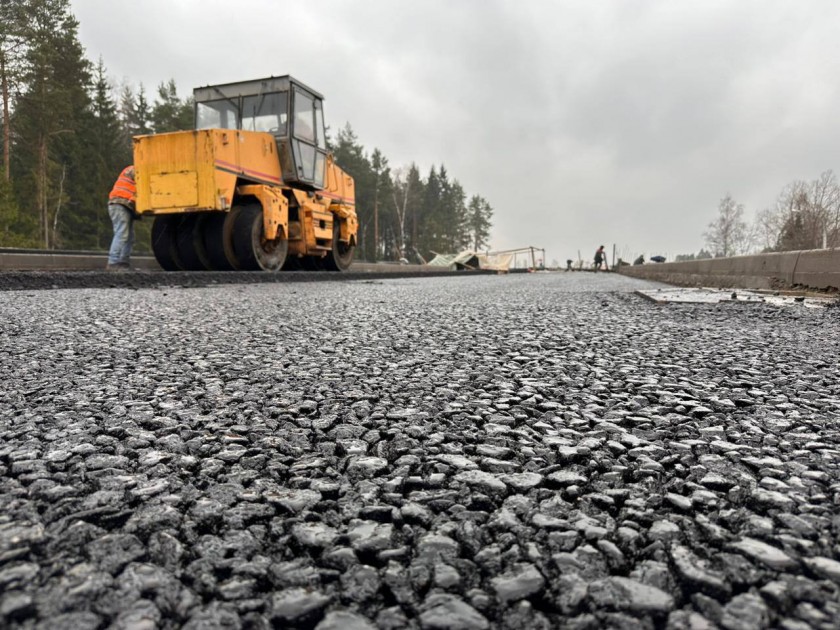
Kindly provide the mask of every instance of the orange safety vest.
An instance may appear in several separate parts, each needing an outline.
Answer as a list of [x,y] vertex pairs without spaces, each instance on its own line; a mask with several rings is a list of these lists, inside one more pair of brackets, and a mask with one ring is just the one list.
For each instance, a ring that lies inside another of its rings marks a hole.
[[127,167],[121,172],[112,189],[109,196],[109,200],[116,200],[119,204],[120,200],[128,201],[133,205],[136,198],[136,186],[134,176],[134,165]]

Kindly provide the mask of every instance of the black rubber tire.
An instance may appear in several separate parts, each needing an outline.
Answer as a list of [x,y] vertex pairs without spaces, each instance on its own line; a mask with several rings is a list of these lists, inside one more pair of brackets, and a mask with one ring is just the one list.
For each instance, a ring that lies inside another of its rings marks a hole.
[[355,247],[355,245],[349,245],[340,241],[340,223],[335,217],[333,227],[332,249],[323,260],[323,268],[330,271],[346,271],[352,263]]
[[177,226],[176,233],[176,250],[183,270],[200,271],[211,269],[205,248],[203,237],[204,221],[205,215],[202,213],[186,214]]
[[279,271],[285,262],[288,251],[288,240],[280,238],[270,242],[264,241],[263,212],[261,206],[255,204],[242,207],[235,220],[232,238],[234,254],[240,270],[267,271]]
[[228,213],[212,213],[207,215],[203,222],[202,234],[204,247],[207,257],[209,269],[217,271],[232,271],[237,269],[235,262],[228,257],[228,252],[232,254],[233,250],[231,242],[233,227],[239,208],[235,208]]
[[151,232],[151,246],[156,259],[161,268],[166,271],[177,271],[182,269],[176,246],[177,228],[182,217],[178,215],[157,215],[154,220]]

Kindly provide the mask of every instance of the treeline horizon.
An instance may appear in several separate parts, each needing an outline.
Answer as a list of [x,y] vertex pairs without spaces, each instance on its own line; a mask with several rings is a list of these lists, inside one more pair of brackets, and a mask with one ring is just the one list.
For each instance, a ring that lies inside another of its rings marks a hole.
[[840,184],[832,170],[826,170],[812,181],[796,180],[786,185],[778,195],[774,204],[758,211],[750,223],[745,218],[745,207],[728,193],[720,200],[717,218],[709,224],[704,236],[708,253],[701,249],[708,257],[722,257],[747,254],[832,248],[840,246]]
[[[106,208],[108,195],[119,172],[132,161],[132,136],[195,128],[192,96],[180,100],[174,78],[160,83],[151,101],[143,84],[112,86],[103,58],[92,64],[78,39],[79,22],[71,12],[69,0],[0,0],[0,97],[2,101],[2,160],[0,164],[0,247],[106,250],[113,232]],[[349,123],[327,140],[338,164],[356,180],[356,209],[360,222],[357,258],[372,260],[427,259],[435,253],[451,253],[466,249],[488,248],[493,208],[480,194],[469,195],[441,163],[422,174],[415,163],[393,169],[380,149],[366,150]],[[138,221],[136,251],[148,252],[151,220]]]

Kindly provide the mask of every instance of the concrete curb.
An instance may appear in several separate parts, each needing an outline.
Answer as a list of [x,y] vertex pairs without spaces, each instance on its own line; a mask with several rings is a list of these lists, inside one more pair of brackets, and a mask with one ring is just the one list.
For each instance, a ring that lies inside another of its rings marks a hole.
[[[95,252],[77,252],[7,249],[0,248],[0,271],[97,271],[104,270],[107,264],[107,254]],[[389,273],[402,274],[420,272],[425,274],[450,273],[449,267],[411,264],[406,265],[386,262],[372,263],[357,260],[351,266],[350,271],[356,273]],[[162,271],[154,256],[144,255],[132,255],[131,264],[134,269],[148,271]]]
[[777,289],[795,286],[826,290],[840,290],[840,249],[826,249],[762,254],[727,258],[719,258],[658,264],[654,263],[621,267],[618,271],[625,275],[682,286],[704,286],[753,289]]
[[[25,271],[49,271],[70,270],[74,271],[89,270],[104,270],[107,264],[107,255],[92,253],[52,253],[40,251],[29,253],[17,250],[13,251],[0,251],[0,269],[4,270]],[[138,269],[151,270],[161,270],[154,257],[148,256],[132,256],[131,261],[132,266]]]

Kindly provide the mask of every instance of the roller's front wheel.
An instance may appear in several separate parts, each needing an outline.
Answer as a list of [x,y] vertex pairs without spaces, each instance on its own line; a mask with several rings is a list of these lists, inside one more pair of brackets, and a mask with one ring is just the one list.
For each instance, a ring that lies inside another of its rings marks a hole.
[[346,271],[350,266],[352,262],[354,254],[355,246],[340,241],[340,226],[339,221],[335,218],[333,226],[333,234],[331,250],[323,260],[324,268],[331,271]]
[[279,237],[272,240],[266,240],[263,225],[263,211],[259,205],[249,205],[241,208],[235,219],[233,226],[232,240],[234,255],[240,270],[254,270],[277,271],[281,269],[286,259],[288,251],[288,240]]

